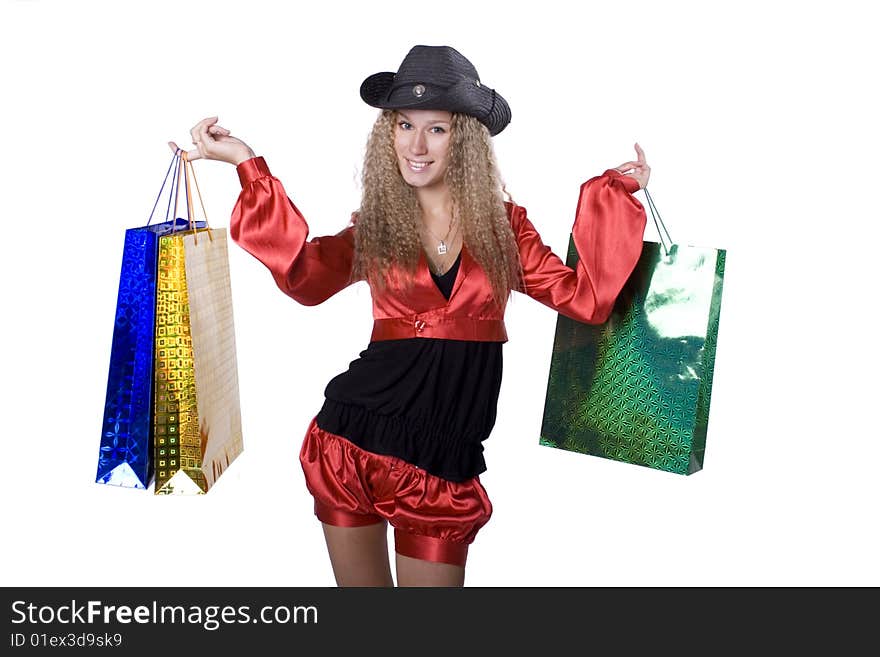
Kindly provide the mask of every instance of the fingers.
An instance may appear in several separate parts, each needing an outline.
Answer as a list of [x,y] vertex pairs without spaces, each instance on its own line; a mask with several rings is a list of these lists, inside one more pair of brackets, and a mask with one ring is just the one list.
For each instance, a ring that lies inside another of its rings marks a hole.
[[[230,148],[238,144],[244,144],[237,138],[232,136],[229,130],[217,124],[218,117],[214,116],[205,118],[193,126],[190,131],[191,138],[195,148],[185,152],[187,159],[192,160],[200,159],[226,161],[230,161]],[[182,149],[174,142],[169,140],[168,145],[175,153]]]
[[647,164],[644,151],[637,142],[634,146],[638,159],[625,162],[614,168],[620,173],[637,180],[641,189],[645,188],[649,179],[651,170],[650,166]]
[[615,168],[623,172],[642,165],[642,163],[635,161],[630,161],[622,164]]
[[208,136],[208,127],[213,125],[218,121],[218,117],[209,117],[198,122],[190,131],[191,137],[194,144],[198,144]]
[[[219,117],[213,116],[204,119],[198,122],[191,130],[192,143],[196,146],[196,152],[198,156],[206,159],[210,159],[210,155],[208,149],[214,140],[213,136],[209,133],[209,128],[215,125]],[[198,159],[191,157],[189,159]]]
[[650,176],[651,170],[650,166],[647,164],[644,151],[637,142],[634,145],[638,158],[637,162],[635,164],[635,169],[632,176],[638,181],[641,189],[646,188]]
[[646,162],[645,157],[644,151],[643,150],[639,145],[637,142],[634,146],[637,153],[638,159],[639,162],[643,164]]
[[196,148],[195,150],[188,154],[190,159],[196,159],[200,158],[209,159],[217,159],[217,153],[213,152],[212,146],[218,141],[221,141],[231,134],[229,130],[217,125],[218,117],[212,116],[199,121],[190,131],[192,141]]
[[[200,159],[201,156],[198,150],[194,150],[190,151],[186,151],[186,155],[187,159],[191,160]],[[175,142],[169,140],[168,144],[172,151],[176,154],[178,150],[181,150]]]
[[638,143],[634,143],[634,147],[636,151],[638,160],[632,161],[628,161],[614,168],[622,173],[633,172],[633,174],[645,175],[650,172],[650,168],[646,162],[645,153]]
[[205,129],[206,130],[211,133],[222,132],[229,134],[229,130],[217,125],[218,117],[215,116],[209,117],[197,123],[191,130],[191,136],[195,137],[199,134],[204,134]]

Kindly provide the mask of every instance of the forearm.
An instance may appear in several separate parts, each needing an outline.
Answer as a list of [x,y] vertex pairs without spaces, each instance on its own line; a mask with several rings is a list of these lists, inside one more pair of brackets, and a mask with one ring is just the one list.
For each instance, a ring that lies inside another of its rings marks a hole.
[[305,219],[287,195],[280,181],[272,175],[262,156],[243,160],[237,167],[242,189],[230,218],[230,235],[234,241],[264,264],[270,271],[279,288],[297,301],[306,305],[316,305],[350,284],[353,245],[353,232],[349,228],[334,236],[319,237],[308,241],[309,228]]
[[572,319],[588,323],[603,323],[607,318],[621,289],[635,266],[640,255],[646,216],[641,203],[631,194],[639,188],[638,182],[612,169],[584,183],[581,187],[572,235],[579,258],[575,268],[569,267],[544,244],[523,210],[514,223],[520,249],[527,294]]

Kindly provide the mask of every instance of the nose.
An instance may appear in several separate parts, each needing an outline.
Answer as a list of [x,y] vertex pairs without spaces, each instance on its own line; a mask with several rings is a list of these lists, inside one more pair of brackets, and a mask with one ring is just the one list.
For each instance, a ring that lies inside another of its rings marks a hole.
[[421,131],[415,129],[410,145],[411,152],[415,155],[422,155],[427,153],[427,140],[425,134]]

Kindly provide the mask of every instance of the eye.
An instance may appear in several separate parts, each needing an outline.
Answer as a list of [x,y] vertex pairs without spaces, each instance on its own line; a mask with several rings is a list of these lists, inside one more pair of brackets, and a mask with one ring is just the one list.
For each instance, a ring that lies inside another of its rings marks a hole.
[[405,130],[409,130],[412,126],[408,122],[402,121],[398,124],[401,129]]
[[434,126],[433,128],[432,126],[432,131],[436,134],[442,134],[446,132],[446,131],[443,127],[439,126]]

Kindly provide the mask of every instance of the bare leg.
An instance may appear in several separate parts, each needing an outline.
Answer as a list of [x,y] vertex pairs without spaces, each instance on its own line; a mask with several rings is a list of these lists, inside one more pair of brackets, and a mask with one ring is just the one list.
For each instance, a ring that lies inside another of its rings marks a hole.
[[338,527],[322,523],[333,572],[338,586],[343,587],[370,587],[393,586],[387,547],[387,526],[385,522],[361,527]]
[[405,587],[427,586],[440,587],[463,587],[464,583],[465,571],[464,567],[411,558],[397,553],[396,558],[396,565],[398,586]]

